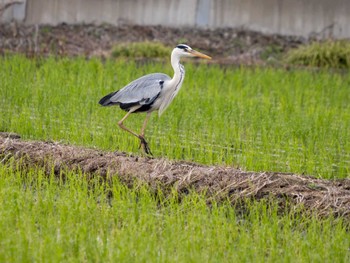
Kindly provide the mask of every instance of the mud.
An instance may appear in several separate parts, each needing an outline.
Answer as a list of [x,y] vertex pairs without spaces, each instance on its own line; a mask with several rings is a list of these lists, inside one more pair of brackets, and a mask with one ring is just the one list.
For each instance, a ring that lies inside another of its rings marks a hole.
[[274,35],[268,35],[257,32],[242,29],[226,28],[212,30],[210,29],[188,28],[171,28],[159,26],[142,26],[132,25],[114,26],[105,24],[101,25],[72,25],[62,24],[57,26],[39,25],[28,26],[15,23],[9,23],[7,24],[0,24],[0,54],[9,53],[23,53],[29,56],[50,55],[65,56],[108,57],[111,49],[115,44],[127,42],[150,41],[159,41],[171,47],[179,43],[186,43],[199,50],[204,51],[212,56],[216,62],[224,63],[245,64],[263,64],[266,62],[276,60],[280,54],[307,41],[307,40],[301,37]]

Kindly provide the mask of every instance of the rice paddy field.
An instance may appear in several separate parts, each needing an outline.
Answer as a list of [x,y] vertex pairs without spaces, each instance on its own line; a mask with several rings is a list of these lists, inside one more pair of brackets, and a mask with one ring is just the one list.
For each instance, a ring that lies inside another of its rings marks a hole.
[[[215,65],[197,65],[187,63],[185,82],[178,96],[160,119],[154,113],[145,134],[155,157],[190,160],[206,164],[222,164],[241,167],[246,170],[265,171],[279,171],[313,175],[324,178],[344,178],[349,176],[350,156],[350,75],[322,72],[265,68],[221,68]],[[18,56],[1,59],[0,77],[1,81],[1,103],[0,130],[19,133],[23,137],[29,139],[54,140],[114,151],[115,150],[140,153],[138,139],[119,129],[117,123],[126,113],[117,107],[111,108],[100,107],[98,101],[103,96],[122,87],[138,77],[151,72],[165,72],[172,75],[172,68],[166,63],[139,64],[122,62],[76,59],[43,59],[31,60]],[[124,124],[135,131],[140,130],[145,115],[132,115]]]
[[[161,193],[154,195],[145,186],[129,189],[113,178],[112,183],[89,181],[81,174],[70,174],[63,180],[47,174],[41,169],[22,170],[0,163],[0,262],[25,262],[29,261],[50,262],[104,262],[347,262],[350,258],[350,237],[345,223],[339,218],[319,218],[294,211],[278,212],[275,204],[252,201],[244,212],[228,204],[207,205],[204,198],[193,193],[179,203],[176,197],[162,197]],[[223,67],[211,64],[198,64],[186,62],[186,77],[181,91],[161,118],[154,113],[145,134],[155,157],[198,162],[203,164],[232,166],[252,171],[274,171],[313,175],[325,179],[348,178],[350,174],[350,74],[320,70],[289,70],[274,68]],[[49,140],[112,151],[122,151],[141,154],[137,139],[118,128],[117,123],[126,113],[115,107],[106,108],[98,106],[98,100],[105,95],[124,86],[135,78],[151,72],[173,73],[167,62],[134,63],[123,60],[106,60],[75,58],[42,58],[30,59],[17,55],[0,57],[0,131],[19,133],[24,139]],[[134,114],[124,124],[130,129],[139,130],[145,116]]]

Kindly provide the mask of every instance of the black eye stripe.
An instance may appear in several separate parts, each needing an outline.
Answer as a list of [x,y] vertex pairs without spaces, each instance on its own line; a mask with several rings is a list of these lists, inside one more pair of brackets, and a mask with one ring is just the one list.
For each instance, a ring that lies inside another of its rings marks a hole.
[[186,49],[190,48],[188,46],[180,44],[181,45],[177,45],[177,48],[186,50]]

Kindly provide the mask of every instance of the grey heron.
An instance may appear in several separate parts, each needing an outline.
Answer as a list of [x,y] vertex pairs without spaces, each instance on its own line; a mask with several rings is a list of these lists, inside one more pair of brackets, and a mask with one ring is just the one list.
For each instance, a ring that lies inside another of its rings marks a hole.
[[[171,54],[171,62],[174,72],[173,79],[164,73],[152,73],[139,78],[133,81],[121,89],[105,96],[98,102],[103,106],[119,105],[120,109],[127,111],[126,115],[118,122],[119,127],[137,137],[140,141],[140,145],[147,154],[152,154],[145,138],[145,130],[149,119],[153,111],[158,111],[159,116],[163,113],[173,100],[178,93],[184,80],[185,72],[184,66],[180,64],[180,58],[185,57],[196,57],[208,59],[212,59],[209,56],[194,50],[189,46],[184,44],[178,44],[173,50]],[[142,126],[140,134],[137,133],[124,126],[124,121],[128,118],[131,113],[137,113],[140,112],[146,112],[146,117]]]

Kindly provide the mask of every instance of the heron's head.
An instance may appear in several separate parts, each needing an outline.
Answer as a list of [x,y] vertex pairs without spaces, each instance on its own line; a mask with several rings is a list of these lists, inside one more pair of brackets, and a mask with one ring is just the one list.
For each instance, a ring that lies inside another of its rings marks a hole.
[[204,54],[195,50],[194,50],[189,46],[185,44],[180,44],[176,46],[173,51],[173,54],[179,57],[179,58],[184,57],[196,57],[208,59],[211,59],[211,57]]

